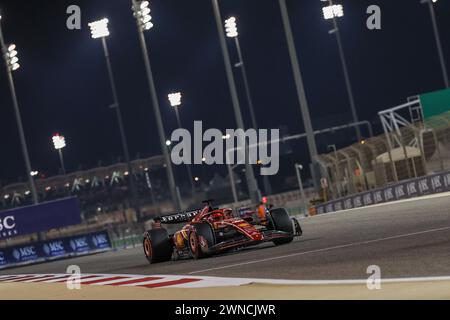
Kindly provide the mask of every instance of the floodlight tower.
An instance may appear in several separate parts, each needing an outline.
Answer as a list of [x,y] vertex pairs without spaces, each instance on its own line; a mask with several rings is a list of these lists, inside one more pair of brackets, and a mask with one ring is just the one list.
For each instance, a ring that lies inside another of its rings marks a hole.
[[[168,94],[168,99],[171,106],[174,109],[177,121],[178,128],[182,128],[181,120],[179,112],[179,109],[182,105],[182,96],[181,92],[174,92],[176,93],[172,93]],[[186,167],[191,187],[192,194],[194,197],[195,193],[195,186],[191,168],[190,164],[186,164]]]
[[89,26],[91,30],[91,35],[93,39],[101,39],[108,72],[109,79],[113,97],[113,104],[109,107],[115,110],[120,133],[122,147],[130,179],[130,188],[134,206],[137,214],[140,215],[140,209],[134,171],[131,162],[127,140],[121,111],[118,97],[117,90],[112,68],[109,52],[106,39],[110,34],[108,26],[109,20],[105,18],[89,23]]
[[[331,34],[336,34],[336,36],[339,52],[341,62],[344,74],[345,81],[351,110],[352,114],[353,122],[355,123],[359,122],[357,113],[356,109],[354,96],[349,74],[345,55],[339,27],[338,25],[337,18],[340,18],[344,16],[344,10],[343,6],[339,4],[335,5],[332,0],[320,0],[323,2],[328,2],[328,6],[323,8],[323,16],[325,20],[332,20],[333,22],[334,29],[328,32]],[[358,141],[361,141],[362,139],[361,131],[359,126],[355,126]]]
[[[233,74],[230,57],[226,43],[226,37],[223,28],[223,22],[220,11],[218,0],[212,0],[213,9],[217,27],[226,73],[233,107],[237,126],[238,129],[245,130],[238,94],[235,81]],[[245,162],[245,172],[250,198],[253,203],[260,203],[261,195],[253,169],[252,165],[248,159],[249,151],[248,145],[243,138],[239,143],[240,145],[245,146],[246,161]]]
[[63,175],[66,175],[66,171],[64,161],[62,150],[62,149],[66,147],[66,144],[65,137],[57,133],[53,135],[52,139],[54,146],[55,150],[57,150],[58,151],[61,165],[61,170],[62,168]]
[[34,205],[39,202],[34,179],[32,173],[31,163],[22,122],[20,110],[13,77],[13,72],[18,70],[20,67],[18,56],[17,48],[15,44],[6,45],[4,39],[1,26],[2,18],[0,14],[0,49],[4,58],[10,90],[11,95],[16,119],[23,156],[33,201]]
[[148,1],[142,1],[132,0],[132,8],[136,21],[145,67],[148,83],[152,101],[152,105],[156,121],[160,143],[165,162],[170,191],[172,200],[175,204],[176,210],[181,210],[181,200],[179,190],[176,185],[169,151],[166,145],[166,137],[161,114],[159,102],[154,79],[150,62],[149,53],[145,37],[144,32],[148,31],[154,27],[150,13],[151,12]]

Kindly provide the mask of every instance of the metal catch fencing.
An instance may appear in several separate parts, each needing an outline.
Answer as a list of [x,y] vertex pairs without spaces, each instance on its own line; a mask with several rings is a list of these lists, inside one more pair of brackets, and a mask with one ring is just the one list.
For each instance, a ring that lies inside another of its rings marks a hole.
[[450,111],[427,119],[423,121],[417,121],[401,127],[397,127],[389,132],[360,142],[334,152],[318,156],[318,161],[321,166],[322,176],[328,180],[326,191],[329,199],[335,199],[349,195],[379,188],[402,181],[445,171],[450,169]]

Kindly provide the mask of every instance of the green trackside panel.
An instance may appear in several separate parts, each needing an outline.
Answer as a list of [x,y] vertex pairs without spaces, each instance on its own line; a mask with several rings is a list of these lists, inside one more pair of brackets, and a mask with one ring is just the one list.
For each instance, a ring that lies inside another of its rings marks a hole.
[[442,90],[420,95],[420,99],[423,110],[424,118],[425,119],[450,111],[450,89]]

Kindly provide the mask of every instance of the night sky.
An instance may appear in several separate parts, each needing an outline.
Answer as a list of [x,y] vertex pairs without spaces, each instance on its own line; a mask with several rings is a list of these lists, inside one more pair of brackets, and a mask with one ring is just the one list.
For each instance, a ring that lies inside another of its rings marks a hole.
[[[161,154],[134,18],[131,14],[131,0],[88,0],[84,1],[46,0],[23,1],[0,0],[0,7],[3,17],[2,25],[6,42],[17,44],[21,66],[14,76],[33,168],[51,175],[57,173],[59,160],[51,142],[52,133],[58,132],[66,136],[68,147],[64,150],[68,168],[72,171],[82,164],[84,168],[93,168],[100,159],[106,164],[115,161],[122,153],[115,115],[107,106],[113,103],[100,40],[91,40],[88,22],[105,17],[109,17],[111,35],[108,40],[132,157]],[[360,119],[376,122],[378,111],[404,103],[408,96],[444,88],[428,8],[417,0],[338,0],[344,5],[345,17],[339,20]],[[151,5],[154,28],[146,35],[167,136],[175,129],[175,116],[167,101],[167,94],[172,91],[183,91],[182,123],[191,129],[194,120],[204,120],[204,127],[224,129],[236,127],[217,32],[210,0],[152,0]],[[237,16],[241,44],[248,71],[250,84],[260,128],[273,128],[286,124],[291,134],[304,132],[277,0],[221,0],[222,17]],[[322,3],[318,0],[287,0],[311,112],[315,129],[352,122],[335,37],[327,34],[332,22],[322,19]],[[3,60],[0,70],[0,180],[13,182],[25,172]],[[446,58],[449,53],[450,1],[440,0],[435,7]],[[74,3],[81,7],[83,30],[70,32],[66,27],[66,7]],[[382,31],[369,31],[366,27],[366,7],[376,3],[382,8]],[[302,142],[297,151],[299,157],[305,157],[306,143]],[[240,88],[242,109],[246,109],[245,96]],[[229,43],[234,63],[236,58],[233,42]],[[244,112],[246,124],[250,124],[248,112]],[[240,77],[236,72],[238,87],[242,88]],[[325,152],[327,145],[319,145],[319,151]]]

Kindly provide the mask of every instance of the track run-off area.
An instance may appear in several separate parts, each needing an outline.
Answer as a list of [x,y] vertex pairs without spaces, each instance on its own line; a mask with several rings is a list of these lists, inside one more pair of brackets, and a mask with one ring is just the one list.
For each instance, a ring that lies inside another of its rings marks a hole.
[[[197,299],[238,299],[242,298],[269,299],[362,298],[445,298],[450,299],[450,208],[450,194],[446,193],[305,218],[300,220],[304,235],[290,244],[277,247],[271,244],[267,244],[201,260],[181,260],[152,265],[148,264],[141,248],[110,252],[0,271],[0,298],[96,298]],[[63,279],[47,282],[53,277],[64,275],[69,265],[78,265],[84,277],[91,277],[81,281],[82,290],[67,290]],[[381,290],[369,290],[365,282],[372,274],[367,272],[369,266],[379,267],[381,279]],[[22,275],[26,278],[5,277],[4,276]]]

